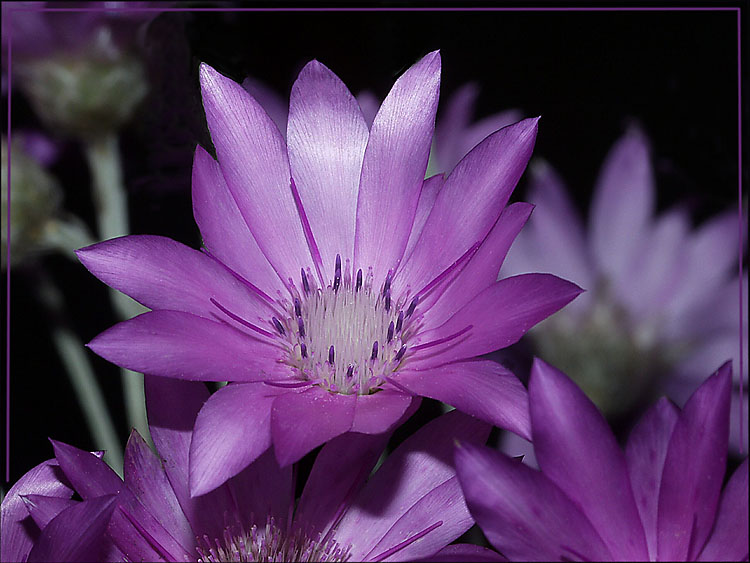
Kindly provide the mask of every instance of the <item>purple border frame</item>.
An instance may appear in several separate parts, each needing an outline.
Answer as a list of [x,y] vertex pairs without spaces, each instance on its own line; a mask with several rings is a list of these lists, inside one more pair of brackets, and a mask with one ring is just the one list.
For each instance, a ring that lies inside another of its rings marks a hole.
[[[739,311],[739,353],[738,364],[740,375],[740,456],[744,453],[742,444],[745,428],[743,422],[744,359],[743,292],[743,244],[744,227],[742,203],[742,135],[741,8],[716,6],[646,7],[464,7],[398,7],[268,8],[218,7],[214,8],[140,7],[105,8],[101,7],[59,8],[16,5],[8,3],[6,16],[10,17],[13,12],[98,12],[103,11],[160,12],[419,12],[423,11],[438,12],[649,12],[691,11],[735,12],[737,20],[737,85],[738,182],[738,239]],[[8,189],[6,225],[8,242],[6,256],[6,382],[5,483],[10,482],[10,400],[11,394],[10,377],[11,353],[10,344],[11,278],[10,269],[11,200],[10,196],[11,174],[11,114],[12,26],[8,26],[7,69],[8,102],[7,141],[7,183]]]

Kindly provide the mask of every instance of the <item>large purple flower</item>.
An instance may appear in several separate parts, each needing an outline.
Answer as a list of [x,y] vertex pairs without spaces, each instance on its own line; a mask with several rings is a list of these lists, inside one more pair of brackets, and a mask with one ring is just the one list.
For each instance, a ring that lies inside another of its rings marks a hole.
[[582,290],[551,275],[531,274],[494,281],[506,251],[532,210],[524,202],[504,207],[531,154],[538,120],[528,119],[490,135],[458,164],[449,177],[424,178],[438,97],[440,58],[436,51],[423,58],[398,79],[368,130],[358,104],[338,77],[316,60],[304,67],[292,89],[286,143],[268,115],[242,87],[204,64],[200,70],[204,108],[219,162],[200,147],[196,151],[193,176],[194,213],[205,245],[203,254],[164,237],[134,236],[107,241],[77,252],[82,262],[97,277],[154,310],[109,329],[89,343],[92,350],[110,361],[136,371],[180,379],[235,382],[211,396],[197,418],[190,456],[191,494],[206,493],[240,471],[273,444],[281,466],[289,465],[317,446],[347,431],[376,434],[389,430],[418,396],[432,397],[523,436],[529,437],[526,391],[519,381],[499,364],[476,357],[514,343],[532,326],[570,301]]
[[682,411],[663,398],[646,413],[631,433],[623,453],[602,415],[577,386],[561,372],[536,359],[532,369],[529,392],[533,439],[541,473],[496,451],[467,444],[456,452],[457,472],[470,510],[491,543],[511,560],[652,561],[736,561],[748,559],[748,460],[743,461],[721,492],[727,456],[731,376],[731,364],[725,364],[694,393]]
[[[654,216],[656,193],[648,143],[643,133],[633,127],[615,144],[603,165],[593,197],[587,233],[559,177],[546,162],[532,164],[530,200],[537,206],[534,216],[513,245],[500,273],[508,275],[530,272],[550,272],[576,282],[588,290],[586,294],[530,332],[539,356],[557,365],[574,379],[606,414],[617,414],[628,409],[650,391],[659,390],[682,404],[714,367],[728,358],[735,358],[734,378],[736,388],[743,373],[739,368],[739,281],[736,274],[739,231],[737,210],[730,210],[710,219],[692,233],[689,211],[680,205],[659,216]],[[733,417],[738,415],[739,393],[733,399]],[[747,378],[747,351],[745,347],[744,374]],[[747,334],[746,309],[743,323]]]
[[[452,452],[455,439],[481,445],[487,437],[491,426],[455,411],[429,423],[397,447],[373,475],[369,475],[389,437],[349,433],[332,440],[320,450],[298,503],[295,506],[293,468],[280,468],[269,451],[243,471],[206,495],[191,498],[188,483],[189,451],[194,420],[209,394],[204,384],[153,377],[146,382],[151,432],[160,457],[155,456],[135,430],[127,444],[123,483],[96,455],[54,441],[55,459],[40,466],[58,472],[49,481],[63,487],[68,499],[74,489],[84,501],[62,501],[56,491],[34,490],[33,484],[41,485],[38,476],[25,476],[22,491],[15,486],[8,498],[9,527],[3,529],[12,535],[2,560],[24,560],[29,544],[36,539],[28,560],[57,560],[63,545],[77,541],[79,555],[86,559],[97,553],[106,560],[153,561],[371,561],[410,560],[433,556],[473,525],[453,468]],[[485,551],[475,546],[457,545],[446,550],[453,557],[469,558]],[[21,527],[22,518],[30,516],[40,526],[44,545]],[[70,510],[86,511],[82,506],[95,506],[80,519],[72,522]],[[81,529],[96,526],[100,536],[81,538]],[[105,527],[109,541],[103,541]]]

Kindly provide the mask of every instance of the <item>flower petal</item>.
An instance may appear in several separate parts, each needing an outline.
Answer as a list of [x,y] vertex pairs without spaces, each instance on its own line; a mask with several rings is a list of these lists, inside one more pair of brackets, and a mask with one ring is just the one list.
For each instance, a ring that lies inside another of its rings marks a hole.
[[109,542],[105,532],[116,503],[116,495],[107,495],[79,503],[63,511],[49,523],[32,549],[28,558],[29,563],[50,561],[71,562],[99,561]]
[[495,551],[477,545],[469,544],[453,544],[447,546],[431,556],[415,560],[417,563],[437,563],[460,562],[474,562],[481,563],[504,562],[508,560]]
[[215,260],[198,251],[165,237],[146,235],[132,235],[106,241],[78,250],[77,255],[86,268],[103,282],[119,290],[152,309],[165,309],[185,312],[211,319],[232,320],[210,301],[214,299],[244,319],[255,324],[267,323],[270,316],[269,304],[232,275],[227,269]]
[[414,399],[401,391],[385,389],[370,395],[357,396],[353,423],[351,428],[352,432],[368,434],[379,434],[390,430],[408,409]]
[[444,182],[445,178],[442,174],[438,174],[425,180],[421,190],[414,219],[407,243],[404,253],[404,261],[408,260],[419,238],[439,192]]
[[527,439],[531,439],[531,429],[528,408],[528,393],[517,377],[497,362],[486,360],[476,360],[452,363],[441,367],[421,371],[405,372],[397,378],[398,384],[418,395],[432,398],[453,406],[463,412],[477,417],[498,427],[510,430]]
[[679,409],[666,398],[662,398],[646,412],[630,433],[626,448],[626,457],[631,485],[646,537],[650,560],[657,560],[657,523],[659,492],[665,460],[671,435],[679,416]]
[[243,90],[241,86],[204,63],[200,68],[200,80],[206,118],[218,159],[230,190],[247,224],[263,252],[282,280],[297,279],[301,267],[312,266],[311,256],[298,211],[290,186],[290,172],[285,143],[278,129],[255,99]]
[[515,238],[530,216],[533,206],[520,201],[505,208],[490,232],[476,252],[425,315],[424,323],[426,328],[434,328],[447,320],[473,298],[496,281],[503,261]]
[[351,503],[385,448],[391,434],[369,435],[350,432],[337,437],[326,443],[318,454],[306,483],[295,514],[295,522],[310,527],[310,535],[319,534],[323,537]]
[[188,548],[193,544],[195,536],[181,508],[175,493],[168,480],[163,466],[137,431],[134,428],[126,446],[123,472],[125,484],[138,500],[175,539]]
[[647,140],[639,130],[631,129],[611,149],[603,166],[595,189],[590,216],[590,238],[592,254],[600,270],[611,279],[619,279],[632,259],[653,212],[655,190]]
[[47,525],[53,519],[64,510],[80,502],[80,501],[62,497],[40,495],[36,494],[28,494],[21,497],[29,514],[39,529],[43,530]]
[[713,530],[698,558],[701,561],[744,561],[748,556],[748,457],[743,462],[735,471],[729,480],[722,493]]
[[191,498],[189,490],[189,450],[196,417],[209,396],[208,388],[202,383],[145,375],[145,391],[150,433],[158,451],[171,485],[186,517],[195,533],[200,537],[204,534],[214,537],[220,537],[224,528],[224,512],[234,504],[228,487],[223,486],[199,497]]
[[619,558],[644,561],[648,555],[646,540],[629,481],[625,457],[603,416],[577,386],[563,373],[535,358],[529,384],[529,399],[533,441],[538,462],[545,476],[553,482],[573,501],[577,503],[593,525],[611,552]]
[[[489,433],[489,425],[455,410],[428,423],[397,447],[359,493],[337,527],[334,536],[339,545],[352,545],[351,559],[362,560],[409,509],[436,488],[455,476],[452,457],[455,439],[472,443],[484,443]],[[434,518],[430,525],[441,519],[433,513]],[[362,530],[369,530],[365,537]]]
[[425,344],[456,334],[471,327],[465,336],[416,353],[410,360],[411,365],[417,364],[421,370],[428,366],[440,365],[453,361],[469,358],[506,347],[518,341],[531,327],[560,309],[583,291],[577,285],[548,274],[523,274],[501,280],[486,288],[441,326],[418,335],[420,343]]
[[[476,244],[483,241],[499,217],[526,165],[531,154],[536,136],[538,119],[527,119],[517,124],[504,128],[487,138],[464,158],[448,177],[438,196],[415,248],[407,263],[394,279],[393,285],[395,293],[399,294],[410,285],[414,291],[418,291]],[[441,248],[436,256],[435,248]]]
[[658,555],[660,560],[694,560],[709,536],[716,515],[726,464],[728,444],[731,379],[731,363],[727,362],[696,391],[686,404],[674,428],[666,457],[659,495],[658,520]]
[[282,468],[295,462],[316,447],[335,437],[348,431],[353,424],[356,397],[332,393],[318,387],[314,387],[298,393],[287,393],[279,396],[273,403],[271,419],[271,429],[276,456]]
[[325,66],[317,61],[311,61],[302,70],[292,88],[287,136],[290,166],[303,205],[322,258],[323,276],[325,280],[333,280],[335,258],[338,253],[345,259],[353,258],[356,211],[361,169],[369,132],[358,103],[340,79]]
[[279,349],[224,324],[186,313],[174,311],[152,311],[115,325],[92,340],[88,345],[96,354],[120,366],[139,372],[183,379],[209,381],[255,381],[275,378],[270,374],[280,353]]
[[227,185],[219,164],[199,145],[195,151],[192,174],[192,187],[193,213],[202,236],[204,245],[211,255],[240,275],[271,297],[275,297],[278,291],[286,289],[283,283],[261,250],[246,223]]
[[271,119],[276,125],[282,135],[286,135],[286,126],[288,118],[288,104],[277,92],[260,81],[252,77],[246,77],[242,83],[242,87],[260,104]]
[[72,498],[73,490],[68,480],[59,466],[56,460],[52,459],[41,463],[24,474],[8,491],[3,499],[0,509],[0,526],[3,532],[3,539],[0,543],[0,561],[24,561],[32,547],[35,539],[31,534],[29,525],[31,519],[21,495],[35,494],[58,497],[65,499]]
[[252,384],[232,384],[225,386],[209,397],[196,418],[190,449],[190,494],[194,497],[207,493],[236,475],[267,450],[271,442],[270,424],[271,406],[281,389],[258,383]]
[[396,82],[381,106],[374,120],[364,157],[357,204],[354,267],[366,270],[372,266],[374,276],[373,287],[380,288],[389,270],[397,267],[403,255],[408,240],[425,174],[432,137],[440,83],[440,54],[436,51],[427,55],[404,73]]
[[491,449],[462,444],[456,451],[456,468],[469,510],[492,545],[512,561],[548,561],[571,560],[604,561],[612,560],[612,555],[588,519],[568,496],[542,473]]

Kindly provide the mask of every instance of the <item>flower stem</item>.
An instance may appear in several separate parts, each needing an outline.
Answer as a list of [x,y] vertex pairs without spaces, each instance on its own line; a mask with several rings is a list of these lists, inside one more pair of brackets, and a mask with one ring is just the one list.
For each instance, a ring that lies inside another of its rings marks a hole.
[[[124,185],[118,139],[114,132],[87,140],[85,148],[86,156],[91,170],[98,230],[100,238],[104,240],[125,235],[129,233],[127,196]],[[143,375],[123,368],[121,373],[126,412],[129,426],[136,428],[145,439],[150,440],[146,418]],[[113,289],[109,289],[110,298],[117,315],[124,320],[146,311],[143,307],[129,297]]]
[[[62,322],[56,321],[52,328],[52,338],[77,396],[88,427],[97,447],[106,450],[104,459],[118,474],[122,476],[123,461],[122,448],[92,367],[88,360],[84,346],[75,333]],[[40,299],[58,319],[63,319],[63,298],[58,288],[45,276],[40,276],[39,288]]]

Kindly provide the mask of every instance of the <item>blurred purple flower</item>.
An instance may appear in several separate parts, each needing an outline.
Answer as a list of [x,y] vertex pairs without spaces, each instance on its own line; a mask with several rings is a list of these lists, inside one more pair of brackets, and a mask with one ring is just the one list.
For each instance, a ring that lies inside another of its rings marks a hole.
[[[53,440],[56,458],[29,473],[11,491],[3,506],[3,517],[8,523],[3,560],[21,560],[35,539],[29,560],[53,560],[67,544],[84,541],[80,530],[95,526],[100,534],[84,553],[81,545],[76,554],[101,554],[108,545],[102,535],[104,525],[111,544],[102,560],[157,561],[403,561],[433,556],[474,524],[463,500],[451,457],[455,439],[479,445],[486,440],[491,426],[455,411],[430,422],[397,447],[373,475],[369,475],[389,437],[384,435],[345,434],[325,445],[318,454],[298,503],[295,505],[293,468],[280,468],[269,452],[217,489],[203,496],[190,496],[188,478],[192,425],[209,393],[204,384],[153,377],[145,382],[151,434],[159,454],[158,458],[135,431],[131,434],[125,454],[124,482],[95,455]],[[473,546],[451,546],[447,552],[458,558],[488,551]],[[29,515],[41,530],[42,541],[31,536],[22,524]],[[86,512],[86,520],[71,520],[73,510],[83,511],[86,504],[99,508]],[[67,500],[75,489],[84,503]]]
[[[100,356],[135,371],[182,379],[237,382],[212,395],[197,418],[191,458],[191,493],[207,493],[246,467],[273,443],[278,461],[286,467],[317,446],[348,431],[379,435],[392,427],[417,396],[433,397],[496,425],[529,437],[526,391],[514,375],[495,362],[476,357],[516,342],[529,328],[573,299],[581,289],[551,275],[532,274],[495,281],[500,262],[532,209],[524,202],[504,207],[529,158],[536,133],[536,118],[494,132],[462,160],[445,182],[441,175],[424,180],[438,95],[440,59],[435,51],[410,68],[394,85],[369,130],[354,97],[328,68],[314,60],[303,69],[292,90],[286,144],[266,112],[242,87],[204,64],[200,70],[204,105],[219,163],[200,147],[196,151],[193,175],[194,212],[205,246],[204,254],[162,237],[134,236],[111,240],[78,251],[79,258],[94,276],[155,310],[115,326],[88,344]],[[230,455],[232,464],[216,461]]]
[[[726,211],[690,233],[689,213],[680,206],[654,218],[655,189],[647,139],[636,129],[632,129],[612,148],[602,169],[593,197],[587,234],[561,180],[546,162],[535,163],[531,168],[532,180],[530,198],[537,206],[532,220],[518,237],[500,272],[505,275],[533,271],[552,272],[590,291],[530,333],[539,355],[567,372],[607,414],[621,413],[657,385],[669,391],[669,396],[682,403],[710,371],[728,358],[739,359],[739,289],[736,273],[739,232],[737,210]],[[735,363],[735,385],[742,374]],[[748,375],[746,354],[743,374]],[[747,315],[744,320],[747,335]]]
[[695,392],[682,411],[664,397],[649,410],[632,431],[623,453],[602,415],[574,383],[561,372],[537,359],[532,369],[529,393],[533,440],[541,472],[490,449],[466,445],[456,451],[456,467],[468,507],[491,543],[510,560],[647,561],[735,561],[748,560],[748,459],[738,467],[721,492],[726,467],[731,378],[731,366],[728,361]]

